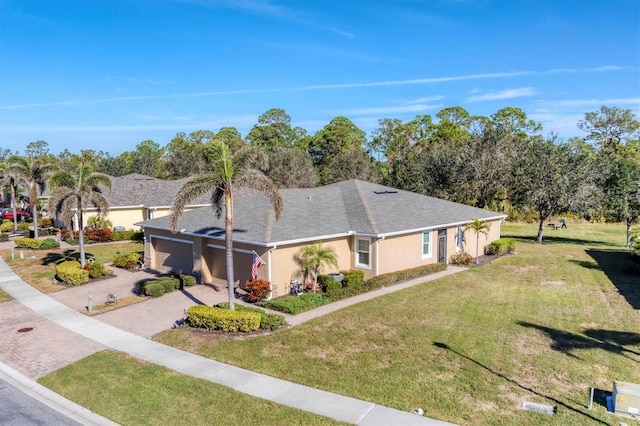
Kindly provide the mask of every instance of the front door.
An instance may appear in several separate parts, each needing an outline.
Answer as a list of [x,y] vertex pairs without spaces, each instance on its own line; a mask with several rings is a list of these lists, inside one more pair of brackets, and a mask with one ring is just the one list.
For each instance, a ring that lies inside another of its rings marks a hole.
[[447,259],[447,230],[438,230],[438,263],[446,263]]

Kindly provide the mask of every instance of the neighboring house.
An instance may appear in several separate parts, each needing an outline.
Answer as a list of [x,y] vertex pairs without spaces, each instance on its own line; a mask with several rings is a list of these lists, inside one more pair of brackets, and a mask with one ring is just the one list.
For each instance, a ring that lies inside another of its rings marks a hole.
[[[137,228],[137,222],[169,215],[171,211],[171,207],[178,191],[189,178],[185,178],[177,180],[165,180],[138,174],[131,174],[126,176],[116,177],[111,177],[112,185],[111,190],[105,188],[103,192],[109,203],[109,212],[106,216],[114,228],[132,229]],[[197,199],[194,204],[187,206],[186,211],[196,208],[211,205],[210,195],[206,195]],[[88,219],[97,215],[97,209],[90,207],[83,211],[83,219],[85,227]],[[73,228],[77,230],[77,218],[75,218]]]
[[[258,277],[271,282],[274,297],[289,293],[291,279],[299,277],[300,269],[295,256],[301,247],[318,241],[335,249],[338,259],[338,270],[359,269],[364,271],[365,279],[382,274],[439,262],[448,262],[450,256],[460,250],[475,253],[476,236],[471,230],[465,231],[465,225],[475,217],[488,222],[492,225],[487,236],[481,234],[478,242],[481,248],[500,237],[500,225],[506,215],[359,180],[349,180],[317,188],[281,189],[284,205],[281,219],[276,222],[272,204],[261,194],[246,191],[234,198],[234,277],[242,286],[250,277],[254,250],[266,263],[259,270]],[[179,221],[177,234],[170,231],[168,216],[135,224],[143,227],[145,236],[145,263],[148,267],[165,272],[173,271],[192,272],[208,283],[226,281],[224,238],[224,215],[218,219],[210,206],[183,213]],[[338,272],[326,269],[323,273]]]

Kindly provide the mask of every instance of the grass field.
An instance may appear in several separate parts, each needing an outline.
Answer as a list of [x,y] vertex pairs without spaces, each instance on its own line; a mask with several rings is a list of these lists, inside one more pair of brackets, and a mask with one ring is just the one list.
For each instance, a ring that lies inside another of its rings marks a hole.
[[[613,379],[640,383],[640,265],[632,260],[629,251],[623,248],[624,228],[619,225],[571,225],[569,230],[546,231],[545,244],[534,244],[536,225],[503,224],[502,235],[518,238],[517,253],[497,259],[493,263],[368,301],[298,326],[268,335],[239,340],[181,329],[161,333],[156,340],[234,365],[299,383],[409,411],[421,406],[430,417],[465,425],[562,425],[617,424],[621,419],[608,414],[598,400],[591,411],[587,409],[590,387],[610,392]],[[61,371],[71,379],[64,380],[57,373],[42,380],[47,386],[83,404],[100,413],[116,399],[122,410],[135,411],[138,401],[127,402],[119,394],[128,394],[146,380],[153,384],[163,373],[150,369],[144,379],[131,374],[119,375],[120,392],[105,392],[113,380],[109,361],[88,366],[91,357]],[[558,406],[558,413],[554,417],[519,409],[525,400]],[[73,394],[76,380],[91,375],[91,382]],[[159,405],[153,415],[157,421],[165,419],[165,409]],[[248,419],[247,424],[270,423]],[[292,419],[281,424],[297,423]]]

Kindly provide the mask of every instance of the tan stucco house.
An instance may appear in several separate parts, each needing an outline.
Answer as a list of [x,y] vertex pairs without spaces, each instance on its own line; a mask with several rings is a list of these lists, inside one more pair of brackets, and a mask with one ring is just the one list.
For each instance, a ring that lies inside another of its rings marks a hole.
[[[103,193],[109,202],[109,213],[104,217],[110,221],[115,229],[138,229],[137,222],[170,215],[172,205],[177,193],[189,178],[185,178],[177,180],[165,180],[139,174],[130,174],[119,177],[111,177],[112,184],[111,189],[103,189]],[[205,196],[198,199],[192,204],[186,207],[187,211],[192,209],[211,205],[210,197]],[[97,210],[92,206],[83,211],[83,220],[85,227],[89,218],[97,215]],[[77,217],[74,217],[73,229],[78,230]]]
[[[271,282],[274,297],[289,293],[291,280],[299,276],[300,269],[294,257],[302,246],[321,241],[323,245],[333,247],[338,257],[339,268],[321,272],[328,273],[355,268],[364,271],[365,279],[386,273],[438,262],[448,262],[451,255],[461,250],[475,254],[476,235],[471,231],[465,231],[465,225],[475,218],[487,221],[491,226],[487,236],[480,234],[479,243],[481,248],[500,237],[500,226],[506,215],[359,180],[349,180],[321,187],[281,190],[284,206],[281,219],[276,221],[271,203],[261,194],[246,192],[234,199],[234,278],[241,287],[250,277],[254,250],[266,264],[259,269],[258,277]],[[225,282],[224,216],[217,219],[211,206],[185,212],[180,219],[177,233],[171,233],[168,216],[136,223],[145,230],[145,262],[148,267],[164,272],[173,271],[192,272],[201,277],[202,283]]]

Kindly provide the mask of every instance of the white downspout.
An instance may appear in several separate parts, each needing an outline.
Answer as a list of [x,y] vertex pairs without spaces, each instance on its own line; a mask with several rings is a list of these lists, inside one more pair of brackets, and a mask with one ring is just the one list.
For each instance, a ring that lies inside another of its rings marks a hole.
[[267,255],[268,276],[268,280],[270,285],[270,291],[268,297],[262,300],[268,301],[272,299],[273,295],[272,273],[272,271],[271,252],[277,248],[277,246],[274,246],[268,250]]
[[376,253],[375,272],[375,276],[378,276],[379,274],[379,261],[380,241],[384,240],[386,236],[382,236],[376,240]]

